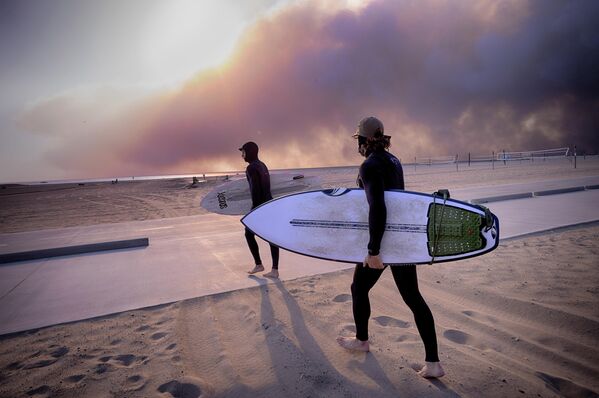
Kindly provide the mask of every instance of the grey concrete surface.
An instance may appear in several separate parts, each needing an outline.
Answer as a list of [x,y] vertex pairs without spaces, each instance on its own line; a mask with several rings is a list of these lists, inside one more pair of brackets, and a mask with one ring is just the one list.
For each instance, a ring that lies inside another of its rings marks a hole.
[[81,245],[65,246],[36,250],[0,254],[0,264],[22,261],[26,261],[73,255],[112,250],[124,249],[148,246],[149,242],[148,238],[137,238],[117,241],[109,241],[90,243]]
[[[122,240],[145,236],[150,239],[150,245],[145,247],[5,264],[0,266],[0,334],[4,334],[89,318],[201,296],[250,287],[273,282],[259,275],[249,277],[246,272],[253,264],[238,216],[207,215],[6,234],[0,234],[0,253],[34,250],[112,240]],[[599,189],[490,203],[489,207],[499,218],[502,238],[514,237],[575,224],[599,220]],[[314,259],[281,250],[280,271],[283,281],[353,267],[352,265]],[[491,188],[496,192],[506,195],[528,191],[555,190],[581,185],[581,181],[552,181],[547,183],[519,184]],[[452,191],[452,198],[470,200],[491,189],[476,188]],[[267,244],[258,239],[264,264],[270,270],[270,254]],[[437,266],[452,266],[448,263]]]

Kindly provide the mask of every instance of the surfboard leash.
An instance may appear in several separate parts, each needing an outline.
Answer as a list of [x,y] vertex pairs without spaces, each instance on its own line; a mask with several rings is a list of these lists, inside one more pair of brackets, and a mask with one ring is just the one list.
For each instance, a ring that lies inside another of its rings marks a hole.
[[[437,246],[438,241],[445,208],[446,201],[450,196],[449,190],[445,189],[441,189],[433,193],[433,244],[432,257],[429,265],[433,264],[436,256]],[[441,213],[439,223],[439,228],[437,228],[436,217],[436,197],[443,197],[443,204],[441,209]]]

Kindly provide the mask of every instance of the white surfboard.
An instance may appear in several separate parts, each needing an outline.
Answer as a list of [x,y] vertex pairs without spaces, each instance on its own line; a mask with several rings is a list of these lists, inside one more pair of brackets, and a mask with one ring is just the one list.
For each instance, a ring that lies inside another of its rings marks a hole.
[[[383,262],[390,265],[413,264],[452,261],[484,254],[496,248],[499,242],[499,222],[496,216],[483,207],[459,201],[421,193],[397,190],[384,192],[387,214],[386,228],[381,245],[381,254]],[[328,260],[353,263],[362,262],[366,254],[369,239],[368,220],[368,204],[363,190],[342,188],[296,193],[272,200],[255,209],[240,220],[243,224],[261,238],[281,248],[300,254]]]
[[[228,181],[216,187],[201,199],[200,206],[207,210],[218,214],[231,215],[241,215],[246,214],[251,210],[252,204],[248,180],[244,177]],[[271,173],[270,177],[271,187],[271,193],[273,198],[292,193],[317,189],[321,187],[320,177],[314,176],[306,176],[295,174],[285,173],[281,174],[275,173]]]

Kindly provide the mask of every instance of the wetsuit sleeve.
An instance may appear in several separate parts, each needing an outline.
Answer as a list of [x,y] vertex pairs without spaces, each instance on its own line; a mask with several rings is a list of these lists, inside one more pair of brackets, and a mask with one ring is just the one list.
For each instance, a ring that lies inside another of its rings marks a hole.
[[261,182],[260,173],[257,167],[253,167],[253,165],[249,165],[247,169],[247,176],[250,188],[250,192],[252,200],[252,208],[256,207],[260,204],[261,192]]
[[387,211],[384,196],[384,183],[382,173],[378,172],[377,168],[372,164],[365,162],[360,169],[360,173],[366,196],[369,206],[369,231],[370,239],[368,245],[369,254],[374,255],[378,255],[380,251],[380,246],[385,230]]

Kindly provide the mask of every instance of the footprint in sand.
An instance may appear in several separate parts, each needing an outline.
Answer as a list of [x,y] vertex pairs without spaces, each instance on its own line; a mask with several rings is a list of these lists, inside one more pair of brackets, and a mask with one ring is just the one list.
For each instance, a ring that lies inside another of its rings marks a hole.
[[559,395],[569,397],[597,397],[598,394],[590,390],[576,384],[570,381],[544,373],[540,372],[536,372],[536,376],[543,380],[548,388],[558,393]]
[[56,358],[64,357],[62,356],[66,355],[69,351],[70,350],[66,347],[59,347],[49,354],[53,357]]
[[[130,367],[134,363],[138,362],[142,362],[148,357],[144,356],[138,357],[134,355],[130,354],[122,354],[124,355],[110,356],[106,356],[99,358],[99,361],[102,362],[100,365],[108,364],[110,368],[110,366],[115,365],[119,367]],[[98,365],[97,369],[104,369]],[[110,362],[110,364],[107,363]]]
[[134,330],[137,332],[143,332],[149,330],[151,327],[148,325],[143,325]]
[[125,391],[140,391],[144,389],[147,383],[146,382],[143,376],[139,375],[134,375],[128,378],[127,378],[125,386]]
[[347,324],[342,327],[341,332],[342,335],[347,335],[354,334],[356,333],[356,329],[355,324]]
[[[453,342],[461,345],[465,345],[482,350],[487,350],[487,347],[472,336],[464,332],[457,330],[452,329],[448,329],[443,333],[444,337]],[[492,348],[494,350],[500,352],[499,349]]]
[[409,334],[404,334],[395,338],[395,341],[398,342],[415,342],[420,341],[419,337],[415,336],[417,335]]
[[50,392],[51,392],[50,387],[46,385],[42,385],[42,386],[27,391],[27,395],[29,396],[40,397],[45,397],[49,396]]
[[[24,369],[32,369],[46,367],[51,365],[57,362],[61,358],[69,352],[69,349],[65,347],[58,347],[49,353],[49,355],[39,357],[42,353],[42,351],[38,351],[31,356],[30,355],[30,359],[36,358],[36,360],[26,364],[22,365],[19,363],[10,364],[14,367],[19,368],[20,365]],[[58,346],[51,346],[48,348],[53,348]]]
[[[139,358],[134,355],[130,354],[125,354],[127,355],[119,355],[114,358],[114,361],[118,362],[120,364],[125,367],[128,367]],[[142,358],[139,359],[143,360]]]
[[77,383],[83,379],[84,377],[85,379],[85,375],[81,374],[76,374],[78,375],[73,375],[65,378],[65,379],[62,380],[67,383]]
[[410,327],[410,323],[394,318],[386,316],[379,316],[372,319],[374,320],[374,321],[382,326],[387,327],[391,327],[408,328]]
[[24,369],[28,370],[30,369],[41,368],[49,366],[57,362],[57,359],[44,359],[24,366]]
[[351,295],[347,294],[340,294],[333,298],[333,301],[336,302],[347,302],[352,300]]
[[102,363],[97,365],[96,366],[93,370],[95,374],[100,375],[102,375],[107,372],[112,371],[113,367],[111,364],[106,363]]
[[166,346],[166,350],[170,350],[168,351],[175,349],[177,345],[176,343],[172,343],[174,344],[170,344],[167,348]]
[[24,367],[25,365],[20,362],[13,362],[6,366],[5,369],[11,371],[18,370]]
[[158,391],[161,393],[169,393],[172,397],[177,398],[197,398],[201,396],[202,392],[199,386],[193,383],[181,382],[174,380],[159,386]]
[[166,334],[168,333],[161,332],[157,332],[159,333],[155,333],[150,337],[154,340],[158,340],[168,335]]
[[473,337],[468,334],[458,330],[448,329],[443,333],[444,337],[453,342],[458,344],[465,345],[471,342],[472,342],[472,338]]
[[497,324],[499,322],[497,318],[479,313],[475,311],[467,310],[461,312],[464,314],[474,319],[480,319],[489,321],[493,323],[493,324]]

